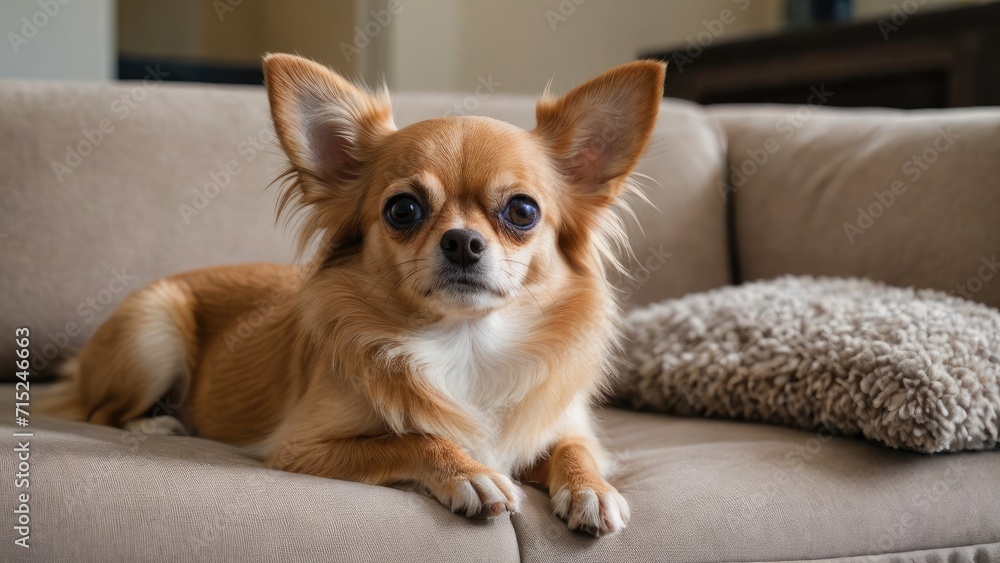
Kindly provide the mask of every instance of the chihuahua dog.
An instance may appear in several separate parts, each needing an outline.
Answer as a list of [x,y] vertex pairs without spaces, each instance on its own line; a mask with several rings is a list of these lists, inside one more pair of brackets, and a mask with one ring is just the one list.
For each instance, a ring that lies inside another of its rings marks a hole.
[[[315,247],[315,257],[302,266],[261,264],[205,269],[161,279],[127,297],[70,364],[63,414],[77,419],[125,428],[179,430],[246,448],[277,469],[377,485],[414,485],[465,517],[492,518],[519,510],[524,495],[512,479],[537,483],[549,492],[553,511],[573,528],[598,536],[623,530],[630,517],[628,503],[605,478],[611,460],[596,437],[590,408],[609,374],[616,343],[618,306],[607,274],[624,235],[615,208],[655,126],[666,70],[661,62],[641,61],[619,66],[557,98],[544,95],[537,104],[537,127],[529,132],[493,119],[466,116],[431,119],[399,129],[394,125],[388,93],[366,91],[319,64],[292,55],[274,54],[264,58],[265,83],[275,130],[289,162],[278,210],[301,218],[300,252]],[[152,406],[169,395],[181,406],[171,417],[150,418]],[[239,320],[256,313],[256,328],[245,331]]]

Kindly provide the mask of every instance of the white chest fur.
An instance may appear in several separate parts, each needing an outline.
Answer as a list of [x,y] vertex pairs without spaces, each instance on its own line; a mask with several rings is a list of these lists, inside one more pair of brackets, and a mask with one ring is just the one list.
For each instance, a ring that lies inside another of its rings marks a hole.
[[522,400],[544,375],[539,360],[530,356],[526,345],[532,337],[531,318],[509,319],[498,312],[485,317],[444,322],[426,328],[407,340],[403,347],[429,382],[480,421],[483,428],[492,439],[492,443],[474,445],[471,454],[482,462],[495,466],[507,465],[514,460],[497,459],[497,434],[510,407]]
[[440,323],[423,330],[409,340],[404,348],[422,368],[429,381],[464,407],[480,410],[491,410],[505,407],[522,399],[536,379],[537,361],[528,355],[525,344],[531,337],[531,330],[521,322],[511,321],[497,313],[481,318]]

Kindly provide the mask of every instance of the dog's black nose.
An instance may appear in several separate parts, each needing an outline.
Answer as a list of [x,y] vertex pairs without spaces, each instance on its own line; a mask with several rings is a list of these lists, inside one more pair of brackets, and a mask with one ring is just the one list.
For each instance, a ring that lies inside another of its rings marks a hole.
[[486,247],[486,242],[480,234],[475,231],[464,229],[451,229],[442,236],[440,245],[444,255],[451,262],[463,267],[468,267],[475,263],[481,258]]

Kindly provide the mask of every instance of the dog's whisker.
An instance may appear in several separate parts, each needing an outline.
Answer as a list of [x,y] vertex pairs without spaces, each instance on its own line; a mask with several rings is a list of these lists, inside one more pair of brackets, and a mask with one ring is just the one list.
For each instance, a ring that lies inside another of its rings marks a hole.
[[387,296],[384,305],[388,305],[388,301],[392,296],[393,292],[403,283],[410,278],[416,274],[425,270],[429,268],[429,265],[424,267],[415,269],[415,270],[404,276],[387,292]]
[[[535,302],[539,310],[543,317],[543,319],[546,318],[545,311],[536,297],[529,288],[526,284],[521,284],[521,286]],[[506,270],[501,265],[500,271],[506,275],[510,281],[512,286],[517,285],[512,277],[513,273]]]
[[409,264],[429,260],[426,258],[417,258],[405,261],[395,264],[386,267],[375,271],[373,274],[377,274],[382,272],[403,266]]
[[363,298],[367,301],[371,294],[378,286],[394,269],[410,263],[418,262],[428,260],[424,258],[418,258],[416,259],[402,262],[385,268],[385,269],[376,271],[375,274],[381,272],[385,272],[368,291]]
[[525,263],[514,260],[504,258],[503,261],[513,264],[519,265],[524,267],[526,272],[530,269],[530,265]]
[[378,286],[392,271],[388,271],[380,277],[364,296],[363,300],[367,301],[372,293]]

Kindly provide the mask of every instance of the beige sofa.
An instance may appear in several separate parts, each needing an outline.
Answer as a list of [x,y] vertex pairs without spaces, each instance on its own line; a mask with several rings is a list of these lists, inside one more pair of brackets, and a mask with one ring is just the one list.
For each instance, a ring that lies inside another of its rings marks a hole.
[[[621,457],[621,469],[610,479],[632,503],[633,524],[618,536],[596,539],[569,532],[549,511],[546,494],[530,488],[525,512],[489,523],[466,520],[416,493],[268,470],[230,447],[196,438],[148,436],[97,426],[30,417],[30,490],[15,488],[14,387],[5,384],[0,492],[4,529],[0,561],[684,561],[787,560],[856,557],[868,560],[1000,561],[1000,452],[927,456],[886,449],[863,441],[744,422],[679,418],[609,409],[599,411],[607,442]],[[631,307],[740,281],[792,274],[867,276],[894,284],[947,289],[1000,307],[1000,109],[912,112],[785,107],[703,107],[666,99],[653,143],[640,168],[653,206],[637,206],[643,229],[633,226],[634,279],[621,282]],[[0,270],[0,358],[11,372],[15,327],[30,326],[34,367],[43,374],[86,337],[127,293],[164,274],[208,265],[291,258],[291,234],[274,227],[275,188],[265,189],[282,164],[271,139],[263,89],[139,84],[64,84],[0,82]],[[532,98],[407,94],[395,98],[398,125],[475,106],[476,112],[532,127]],[[30,492],[30,550],[16,547],[11,522],[21,492]]]

